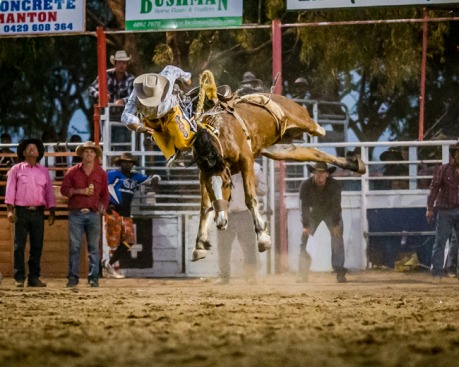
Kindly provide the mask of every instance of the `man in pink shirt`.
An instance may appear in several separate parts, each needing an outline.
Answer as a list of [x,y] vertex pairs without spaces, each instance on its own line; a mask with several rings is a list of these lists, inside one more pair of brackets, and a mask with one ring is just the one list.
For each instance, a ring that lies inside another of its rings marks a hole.
[[100,254],[99,245],[101,230],[101,215],[105,214],[109,201],[109,196],[107,174],[99,164],[99,160],[102,156],[102,149],[89,140],[76,148],[76,153],[83,161],[68,169],[61,187],[61,194],[69,198],[68,202],[69,214],[69,244],[70,248],[69,259],[68,288],[75,288],[79,282],[79,263],[83,234],[86,234],[89,260],[88,283],[91,287],[98,287]]
[[47,286],[39,278],[41,274],[40,264],[44,237],[44,210],[49,208],[48,224],[53,225],[55,220],[55,197],[48,169],[38,163],[44,155],[44,146],[41,140],[35,139],[25,139],[18,145],[17,152],[19,163],[13,166],[8,173],[5,200],[7,207],[7,217],[10,223],[14,223],[15,227],[14,244],[14,277],[17,287],[22,288],[26,277],[25,273],[24,254],[28,235],[30,239],[30,250],[28,264],[28,287],[43,287]]

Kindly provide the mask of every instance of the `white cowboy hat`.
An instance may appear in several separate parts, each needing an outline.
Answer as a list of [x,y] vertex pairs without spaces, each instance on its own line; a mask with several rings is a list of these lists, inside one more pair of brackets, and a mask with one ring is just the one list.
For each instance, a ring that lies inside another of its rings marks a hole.
[[100,147],[93,142],[91,141],[86,141],[83,145],[79,145],[76,149],[76,154],[81,158],[85,149],[92,149],[96,154],[98,158],[102,157],[102,151]]
[[169,82],[167,78],[160,74],[150,73],[146,74],[143,74],[137,77],[134,81],[134,87],[136,91],[137,97],[141,104],[148,107],[155,107],[159,105],[164,99],[166,95],[169,88],[168,87]]
[[123,50],[119,50],[121,51],[116,51],[115,55],[111,55],[110,57],[110,61],[112,65],[115,65],[116,61],[130,61],[131,57],[132,56],[128,56],[126,52]]

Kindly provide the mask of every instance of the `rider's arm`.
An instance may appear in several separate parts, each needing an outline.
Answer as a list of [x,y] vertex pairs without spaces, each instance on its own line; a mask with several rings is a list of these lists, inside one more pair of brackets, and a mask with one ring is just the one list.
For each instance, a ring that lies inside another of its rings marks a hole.
[[135,88],[131,93],[127,101],[123,112],[121,117],[121,121],[125,126],[131,130],[137,131],[142,126],[139,119],[136,115],[137,111],[136,103],[137,97]]

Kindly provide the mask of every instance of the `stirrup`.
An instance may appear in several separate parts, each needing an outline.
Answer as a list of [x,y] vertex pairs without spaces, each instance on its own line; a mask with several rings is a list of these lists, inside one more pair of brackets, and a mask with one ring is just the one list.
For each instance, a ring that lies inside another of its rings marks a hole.
[[169,158],[169,159],[166,164],[166,168],[167,166],[168,168],[173,166],[175,161],[181,156],[181,150],[177,150],[175,154]]

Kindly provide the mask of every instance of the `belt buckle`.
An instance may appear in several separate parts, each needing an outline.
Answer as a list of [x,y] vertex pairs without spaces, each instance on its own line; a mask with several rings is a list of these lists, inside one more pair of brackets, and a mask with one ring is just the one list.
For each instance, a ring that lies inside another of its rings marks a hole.
[[84,209],[80,209],[80,212],[83,214],[87,214],[91,212],[91,210],[86,208],[82,208]]
[[32,211],[36,211],[37,209],[38,208],[34,206],[33,206],[26,207],[27,210]]

